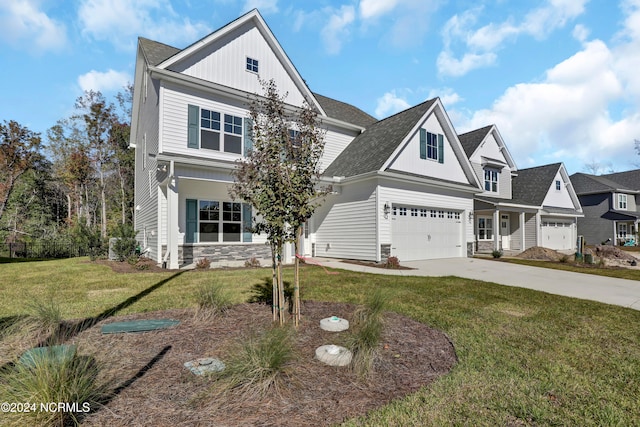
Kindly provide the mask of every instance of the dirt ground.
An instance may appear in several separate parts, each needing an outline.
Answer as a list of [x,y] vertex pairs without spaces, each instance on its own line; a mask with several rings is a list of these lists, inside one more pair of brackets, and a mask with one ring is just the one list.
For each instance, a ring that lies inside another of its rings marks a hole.
[[[614,246],[602,245],[597,245],[594,247],[587,247],[584,253],[593,255],[595,264],[602,258],[605,267],[640,269],[639,265],[633,266],[632,261],[636,260],[636,264],[640,264],[640,259],[631,253]],[[554,261],[559,262],[563,257],[567,257],[571,263],[574,259],[574,255],[567,255],[554,250],[542,247],[532,247],[517,255],[518,258],[533,260]],[[579,265],[587,266],[585,263]]]
[[[110,318],[81,333],[71,340],[78,345],[78,353],[93,355],[105,369],[102,375],[112,380],[116,394],[111,400],[84,420],[83,425],[92,426],[316,426],[331,425],[352,417],[360,416],[377,407],[415,391],[447,373],[457,361],[454,347],[446,335],[423,324],[395,313],[385,313],[385,330],[373,372],[367,379],[361,379],[347,367],[333,367],[325,365],[314,358],[316,347],[328,344],[341,344],[346,332],[335,333],[323,331],[319,326],[320,319],[336,315],[350,320],[355,305],[308,301],[303,303],[301,324],[296,333],[296,360],[289,367],[279,395],[270,395],[261,399],[238,399],[231,395],[214,398],[217,385],[214,377],[195,376],[182,365],[186,362],[203,357],[215,357],[223,361],[237,344],[251,334],[264,329],[271,323],[271,308],[262,304],[239,304],[224,315],[208,321],[197,320],[193,310],[173,310]],[[180,320],[181,324],[169,329],[154,332],[102,335],[100,325],[120,320],[161,318]]]

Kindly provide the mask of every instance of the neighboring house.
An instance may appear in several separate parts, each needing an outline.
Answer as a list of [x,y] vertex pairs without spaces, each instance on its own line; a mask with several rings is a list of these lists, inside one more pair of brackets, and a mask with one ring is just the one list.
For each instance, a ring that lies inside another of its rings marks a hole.
[[567,250],[576,248],[577,232],[576,219],[582,217],[582,210],[577,196],[563,164],[559,163],[518,170],[496,126],[492,125],[460,135],[459,138],[478,178],[483,184],[483,192],[475,197],[474,205],[476,250],[481,253],[496,250],[515,250],[522,251],[534,246],[540,246],[558,250]]
[[136,151],[135,226],[146,255],[172,269],[206,256],[215,264],[241,263],[251,258],[270,259],[269,248],[263,236],[246,232],[254,214],[251,206],[231,199],[228,193],[235,161],[251,147],[248,99],[263,91],[257,78],[275,81],[281,93],[289,93],[285,101],[292,108],[300,107],[305,100],[316,109],[326,134],[322,166],[325,170],[324,180],[333,186],[333,191],[306,225],[304,232],[304,253],[311,255],[381,261],[392,255],[404,260],[444,257],[463,257],[474,252],[473,197],[482,189],[439,98],[431,100],[380,121],[353,106],[313,93],[299,74],[256,9],[182,50],[143,38],[139,39],[136,66],[131,142]]
[[584,210],[584,218],[579,219],[578,223],[579,233],[583,235],[587,244],[611,243],[616,245],[627,244],[638,244],[638,228],[640,220],[640,169],[630,171],[597,176],[583,173],[577,173],[570,176]]

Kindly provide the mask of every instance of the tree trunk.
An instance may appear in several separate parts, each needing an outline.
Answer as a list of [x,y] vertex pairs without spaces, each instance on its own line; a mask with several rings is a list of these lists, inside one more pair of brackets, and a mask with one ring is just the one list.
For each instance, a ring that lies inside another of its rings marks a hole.
[[104,174],[102,170],[100,172],[101,196],[101,235],[104,240],[107,236],[107,224],[106,203],[105,185],[104,178]]
[[300,293],[299,288],[300,284],[299,277],[299,266],[300,262],[299,257],[300,242],[302,227],[297,227],[295,234],[295,240],[294,244],[295,248],[294,289],[293,300],[293,312],[294,324],[296,327],[299,325],[300,317]]
[[272,304],[273,322],[275,323],[278,319],[279,312],[278,307],[278,300],[279,296],[278,287],[277,273],[276,256],[276,245],[271,241],[272,266]]

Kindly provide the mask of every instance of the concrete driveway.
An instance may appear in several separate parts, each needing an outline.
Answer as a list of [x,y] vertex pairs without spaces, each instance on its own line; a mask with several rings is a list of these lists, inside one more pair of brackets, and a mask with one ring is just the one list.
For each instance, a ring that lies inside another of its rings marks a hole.
[[380,274],[410,276],[455,276],[536,290],[554,294],[601,302],[640,310],[640,281],[604,277],[602,276],[512,264],[490,260],[475,258],[453,258],[445,259],[403,262],[402,265],[413,268],[413,270],[390,270],[351,264],[332,259],[314,259],[326,267]]

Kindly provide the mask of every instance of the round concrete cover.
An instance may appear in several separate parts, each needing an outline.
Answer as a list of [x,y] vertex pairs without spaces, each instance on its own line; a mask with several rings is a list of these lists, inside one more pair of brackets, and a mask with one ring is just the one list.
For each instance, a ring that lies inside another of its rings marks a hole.
[[195,360],[184,363],[184,366],[190,370],[193,373],[197,375],[203,375],[206,373],[219,372],[225,369],[224,363],[218,359],[214,358],[200,358]]
[[321,329],[328,331],[334,332],[338,332],[346,330],[349,328],[349,324],[348,320],[340,318],[336,316],[334,316],[327,318],[320,320],[320,325]]
[[318,360],[328,365],[333,366],[346,366],[350,364],[352,359],[352,354],[349,350],[344,347],[333,345],[324,345],[317,348],[315,353]]

